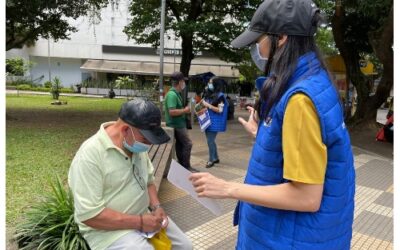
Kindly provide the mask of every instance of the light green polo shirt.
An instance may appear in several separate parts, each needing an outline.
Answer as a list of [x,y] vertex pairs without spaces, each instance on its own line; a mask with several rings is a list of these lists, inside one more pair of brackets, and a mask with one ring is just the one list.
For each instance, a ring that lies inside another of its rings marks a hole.
[[[74,196],[74,204],[75,208],[74,212],[75,220],[78,224],[81,232],[89,244],[92,250],[96,250],[105,249],[115,241],[133,230],[116,230],[110,231],[94,229],[82,223],[82,222],[94,217],[100,213],[106,207],[123,213],[132,214],[140,214],[148,211],[148,206],[150,201],[147,188],[148,184],[154,181],[153,173],[154,169],[147,152],[134,155],[132,158],[128,157],[123,150],[115,146],[105,130],[106,127],[115,122],[109,122],[101,125],[99,131],[81,145],[73,160],[69,171],[68,182]],[[134,176],[134,167],[136,174]]]

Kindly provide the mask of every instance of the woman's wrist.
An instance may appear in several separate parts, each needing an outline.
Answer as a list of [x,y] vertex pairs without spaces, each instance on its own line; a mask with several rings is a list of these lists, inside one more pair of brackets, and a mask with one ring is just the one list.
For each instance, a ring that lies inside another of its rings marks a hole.
[[238,199],[237,197],[238,183],[230,182],[226,182],[225,186],[226,186],[225,188],[227,197],[225,198]]

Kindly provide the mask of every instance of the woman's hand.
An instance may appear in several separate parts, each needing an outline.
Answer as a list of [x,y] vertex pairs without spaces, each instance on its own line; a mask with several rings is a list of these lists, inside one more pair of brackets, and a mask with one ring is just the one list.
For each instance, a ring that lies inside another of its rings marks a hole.
[[253,107],[249,106],[248,105],[247,109],[250,113],[250,115],[248,121],[245,120],[241,117],[238,118],[238,120],[244,127],[248,133],[255,138],[257,133],[258,127],[258,117],[257,113]]
[[210,104],[206,101],[203,99],[202,101],[202,105],[207,108],[211,109],[211,104]]
[[208,173],[194,173],[190,175],[189,180],[192,181],[192,185],[193,185],[199,197],[220,198],[229,198],[230,184],[230,183],[224,180],[217,178],[214,176]]

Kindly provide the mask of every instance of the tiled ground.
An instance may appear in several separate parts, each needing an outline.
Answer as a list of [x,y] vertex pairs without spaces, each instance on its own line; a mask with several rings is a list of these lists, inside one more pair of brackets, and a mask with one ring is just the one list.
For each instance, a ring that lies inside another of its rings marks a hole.
[[[393,249],[393,159],[383,158],[370,152],[354,147],[355,164],[357,177],[356,196],[356,205],[353,229],[352,249],[356,250],[375,249]],[[167,212],[176,223],[192,240],[196,250],[204,249],[227,250],[234,249],[237,235],[237,228],[232,226],[232,215],[236,202],[232,200],[221,200],[224,212],[222,216],[217,217],[203,207],[193,199],[164,179],[160,189],[160,198]],[[242,182],[245,174],[252,146],[252,141],[239,124],[234,121],[229,124],[228,132],[217,135],[217,140],[219,156],[221,163],[216,167],[209,169],[204,168],[208,155],[205,137],[197,128],[190,132],[194,145],[192,153],[192,165],[202,171],[208,171],[217,176],[231,181]]]

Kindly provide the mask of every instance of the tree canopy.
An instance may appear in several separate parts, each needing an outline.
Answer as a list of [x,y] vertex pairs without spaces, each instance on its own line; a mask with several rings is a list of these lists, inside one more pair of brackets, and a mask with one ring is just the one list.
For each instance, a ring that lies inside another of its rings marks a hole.
[[51,37],[56,41],[60,39],[68,39],[71,32],[75,32],[78,30],[68,23],[68,18],[72,18],[76,19],[80,16],[89,14],[96,15],[100,9],[104,7],[108,4],[109,0],[76,0],[72,1],[68,0],[6,0],[6,51],[15,48],[21,48],[25,45],[31,45],[41,37],[47,38]]
[[[171,36],[174,34],[181,38],[182,56],[180,71],[188,76],[191,62],[195,55],[196,51],[209,51],[223,60],[237,62],[241,59],[240,55],[230,47],[230,42],[246,28],[245,24],[249,22],[259,2],[255,0],[243,1],[244,0],[222,1],[188,0],[184,1],[172,0],[166,0],[166,34]],[[132,0],[130,7],[132,18],[131,22],[124,30],[128,37],[140,43],[150,43],[155,47],[159,45],[160,15],[160,0],[154,0],[144,1]]]

